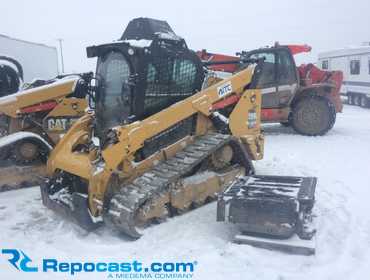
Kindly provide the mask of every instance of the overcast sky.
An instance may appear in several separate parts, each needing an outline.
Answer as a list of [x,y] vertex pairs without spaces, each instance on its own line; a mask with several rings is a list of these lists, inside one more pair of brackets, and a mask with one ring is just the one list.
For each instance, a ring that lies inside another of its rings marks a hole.
[[247,0],[232,1],[186,0],[182,1],[170,0],[145,1],[141,0],[128,1],[120,0],[58,0],[1,0],[0,5],[0,33],[22,39],[57,46],[56,38],[64,38],[65,72],[94,70],[94,61],[86,58],[85,48],[90,45],[110,42],[120,37],[130,19],[137,17],[149,17],[167,20],[177,34],[185,38],[190,48],[197,50],[205,48],[210,51],[233,54],[237,51],[251,49],[273,44],[276,40],[282,43],[305,43],[313,46],[313,52],[309,55],[299,55],[298,61],[315,61],[319,52],[359,44],[370,40],[370,0],[308,0],[304,1],[296,0],[259,0],[255,1]]

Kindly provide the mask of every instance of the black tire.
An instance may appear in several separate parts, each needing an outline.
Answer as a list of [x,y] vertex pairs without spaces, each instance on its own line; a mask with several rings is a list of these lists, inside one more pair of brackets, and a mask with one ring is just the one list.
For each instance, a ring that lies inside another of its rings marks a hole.
[[308,136],[320,136],[326,134],[333,126],[335,122],[336,118],[336,113],[334,105],[327,98],[315,95],[303,97],[294,104],[292,112],[292,118],[291,123],[293,128],[297,133]]
[[285,127],[289,127],[291,125],[289,121],[285,121],[287,122],[280,122],[281,125]]
[[353,96],[354,95],[350,94],[348,96],[348,103],[349,105],[353,105]]
[[360,103],[361,107],[366,108],[369,106],[369,102],[367,96],[363,95],[361,95],[360,99]]
[[353,104],[357,106],[360,106],[361,105],[360,100],[360,96],[357,94],[356,93],[353,97]]
[[11,67],[7,65],[1,65],[0,70],[0,97],[6,96],[17,92],[19,89],[21,82],[21,81],[16,70]]

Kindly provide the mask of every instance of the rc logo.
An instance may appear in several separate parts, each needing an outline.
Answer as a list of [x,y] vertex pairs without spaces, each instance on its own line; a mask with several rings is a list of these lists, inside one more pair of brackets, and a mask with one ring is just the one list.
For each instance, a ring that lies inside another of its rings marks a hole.
[[20,250],[10,249],[2,249],[2,254],[10,256],[8,260],[10,264],[14,266],[17,270],[20,270],[26,272],[37,272],[39,268],[30,266],[29,265],[32,261],[24,252]]

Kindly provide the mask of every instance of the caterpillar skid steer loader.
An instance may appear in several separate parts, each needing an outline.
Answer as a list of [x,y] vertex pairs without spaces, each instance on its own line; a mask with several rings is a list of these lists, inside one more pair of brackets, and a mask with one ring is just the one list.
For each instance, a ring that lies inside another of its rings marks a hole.
[[249,59],[247,68],[217,84],[201,90],[204,71],[201,62],[194,52],[188,49],[184,40],[176,35],[166,22],[140,17],[130,22],[120,41],[86,48],[88,57],[98,57],[96,77],[95,110],[90,111],[73,125],[51,153],[47,165],[48,179],[41,187],[42,201],[47,207],[70,218],[87,230],[92,230],[105,223],[133,238],[138,238],[143,234],[142,229],[154,223],[160,222],[171,216],[178,215],[216,199],[218,194],[238,177],[253,176],[254,172],[252,160],[262,160],[264,139],[260,129],[261,93],[252,86],[263,62]]
[[28,86],[23,90],[0,98],[0,191],[34,185],[40,182],[40,176],[45,175],[45,164],[47,155],[72,124],[75,121],[84,114],[87,107],[87,101],[86,97],[92,76],[92,72],[80,75],[60,76],[55,79],[47,81],[38,80]]

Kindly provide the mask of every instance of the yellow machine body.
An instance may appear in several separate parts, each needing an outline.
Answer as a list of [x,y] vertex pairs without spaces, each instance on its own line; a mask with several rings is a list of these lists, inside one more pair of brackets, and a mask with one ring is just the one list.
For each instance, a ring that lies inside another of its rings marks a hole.
[[49,84],[21,91],[17,93],[0,98],[0,160],[2,161],[0,171],[0,191],[19,187],[19,185],[33,185],[39,183],[41,176],[45,175],[45,161],[42,159],[46,157],[49,151],[61,138],[75,121],[84,114],[88,106],[87,99],[83,97],[79,98],[73,96],[80,79],[80,77],[74,76],[57,80]]
[[[253,65],[225,80],[211,86],[143,120],[114,128],[118,136],[117,143],[110,145],[102,150],[103,164],[95,165],[97,158],[96,149],[89,152],[75,152],[75,148],[80,145],[90,143],[92,135],[92,124],[94,117],[94,112],[88,113],[76,122],[62,139],[52,152],[48,160],[47,171],[50,176],[59,171],[64,171],[79,177],[88,182],[89,209],[93,216],[99,216],[102,210],[101,206],[113,173],[126,182],[130,182],[160,161],[169,158],[177,152],[183,149],[197,137],[214,130],[209,117],[213,113],[212,105],[233,95],[240,98],[229,117],[229,125],[231,133],[245,146],[251,160],[257,160],[262,159],[264,138],[261,132],[260,123],[261,101],[261,94],[259,90],[249,90],[245,87],[251,82],[255,67]],[[187,137],[170,146],[159,151],[150,157],[140,162],[134,162],[134,155],[144,144],[146,140],[162,132],[192,115],[197,115],[197,126],[195,135]]]

